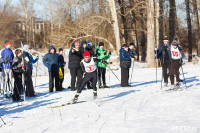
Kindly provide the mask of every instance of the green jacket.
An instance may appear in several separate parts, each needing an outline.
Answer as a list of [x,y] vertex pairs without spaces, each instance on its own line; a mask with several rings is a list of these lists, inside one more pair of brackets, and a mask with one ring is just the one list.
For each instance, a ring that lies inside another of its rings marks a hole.
[[[97,58],[98,59],[105,61],[107,61],[110,57],[111,55],[110,54],[106,54],[105,56],[105,52],[107,52],[103,49],[100,49],[98,45],[96,49],[96,54],[98,55]],[[105,68],[108,66],[100,62],[97,62],[97,66],[98,68],[101,67],[101,68]]]

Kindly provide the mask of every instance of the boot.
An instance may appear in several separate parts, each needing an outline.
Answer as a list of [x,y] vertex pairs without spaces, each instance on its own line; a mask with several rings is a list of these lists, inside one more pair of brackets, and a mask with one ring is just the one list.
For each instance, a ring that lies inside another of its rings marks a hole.
[[97,99],[97,92],[93,92],[93,98],[96,99]]
[[111,88],[105,84],[102,86],[105,88]]
[[76,94],[75,97],[69,102],[72,104],[76,103],[78,99],[79,95]]

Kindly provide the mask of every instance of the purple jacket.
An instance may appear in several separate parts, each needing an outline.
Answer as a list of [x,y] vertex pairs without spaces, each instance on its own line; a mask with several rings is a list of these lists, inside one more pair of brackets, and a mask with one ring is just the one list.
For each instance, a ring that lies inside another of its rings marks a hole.
[[1,52],[1,55],[4,60],[7,60],[5,59],[9,58],[9,63],[7,64],[3,64],[2,68],[5,69],[11,69],[12,67],[12,62],[14,58],[14,54],[13,54],[12,50],[5,47],[4,48]]

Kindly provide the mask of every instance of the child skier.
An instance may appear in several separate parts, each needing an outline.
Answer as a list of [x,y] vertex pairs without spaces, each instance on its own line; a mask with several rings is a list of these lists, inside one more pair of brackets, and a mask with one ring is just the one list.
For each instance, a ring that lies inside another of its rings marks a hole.
[[15,52],[16,56],[13,60],[12,65],[12,70],[14,77],[14,91],[12,96],[13,102],[18,101],[24,101],[21,98],[20,94],[22,94],[22,87],[23,89],[22,82],[22,64],[23,66],[22,58],[22,54],[20,49],[17,49]]
[[84,58],[81,62],[81,66],[84,74],[84,78],[82,80],[80,88],[77,91],[77,93],[72,101],[69,102],[72,104],[73,104],[77,102],[79,96],[87,83],[90,81],[92,82],[92,87],[94,91],[93,90],[94,98],[95,100],[97,97],[97,89],[96,85],[97,81],[97,68],[96,61],[101,62],[105,64],[107,64],[107,62],[105,61],[103,61],[99,59],[93,58],[95,57],[90,57],[90,53],[87,51],[86,50],[83,54]]
[[[170,70],[170,74],[171,88],[170,87],[171,91],[173,89],[178,89],[179,87],[179,81],[180,83],[179,74],[179,69],[181,65],[182,61],[182,52],[181,54],[182,49],[178,46],[178,44],[176,40],[173,40],[171,47],[171,63]],[[174,85],[174,75],[176,75],[176,85]]]

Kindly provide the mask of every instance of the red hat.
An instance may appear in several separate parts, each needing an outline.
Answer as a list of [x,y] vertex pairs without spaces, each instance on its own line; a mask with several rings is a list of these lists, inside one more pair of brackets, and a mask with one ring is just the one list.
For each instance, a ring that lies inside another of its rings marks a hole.
[[6,46],[10,44],[12,43],[8,40],[7,39],[4,43],[5,47]]
[[83,54],[84,57],[89,56],[90,56],[90,53],[87,51],[86,50]]

